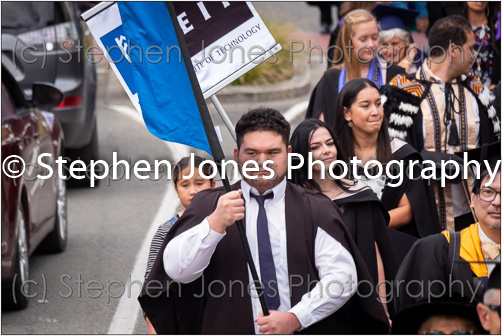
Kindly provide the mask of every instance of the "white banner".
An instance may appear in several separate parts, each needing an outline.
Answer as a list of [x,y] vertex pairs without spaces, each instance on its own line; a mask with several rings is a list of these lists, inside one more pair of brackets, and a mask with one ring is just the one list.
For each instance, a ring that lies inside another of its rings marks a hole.
[[[179,24],[182,29],[196,75],[204,95],[206,99],[282,49],[277,43],[250,2],[173,2]],[[82,15],[95,39],[127,93],[136,108],[140,110],[129,61],[130,51],[134,46],[134,41],[130,41],[121,28],[122,22],[117,4],[102,2]],[[165,45],[163,46],[151,46],[150,50],[142,50],[145,56],[145,61],[178,62],[180,52],[173,47]]]
[[[116,3],[110,3],[102,2],[81,16],[86,22],[94,38],[132,102],[137,111],[141,113],[138,95],[135,88],[131,64],[129,63],[130,57],[130,51],[129,47],[130,43],[126,38],[122,26],[122,22],[118,7]],[[85,17],[92,15],[89,19]]]

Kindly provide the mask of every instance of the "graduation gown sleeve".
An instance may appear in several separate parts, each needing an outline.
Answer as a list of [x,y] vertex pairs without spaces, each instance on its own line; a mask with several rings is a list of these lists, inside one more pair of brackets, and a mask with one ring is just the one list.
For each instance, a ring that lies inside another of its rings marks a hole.
[[[414,165],[414,169],[413,180],[408,173],[409,162],[414,161],[423,162],[421,157],[409,144],[405,144],[393,153],[392,160],[403,160],[403,181],[400,186],[392,187],[386,186],[382,196],[382,202],[387,210],[396,208],[400,200],[405,193],[411,205],[413,213],[413,218],[412,222],[398,229],[400,231],[418,238],[426,237],[426,236],[440,232],[440,226],[432,187],[427,183],[428,181],[420,178],[420,174],[419,165]],[[399,182],[396,180],[391,182],[394,183]]]
[[[374,193],[370,190],[365,190],[352,196],[333,201],[338,205],[346,207],[343,213],[344,222],[359,250],[373,281],[373,285],[376,287],[379,281],[378,276],[378,269],[375,243],[377,244],[383,263],[385,274],[385,279],[390,281],[395,278],[399,264],[391,237],[390,233],[391,229],[388,229],[389,215]],[[389,314],[392,318],[394,314],[393,305],[388,305]],[[391,291],[389,286],[387,293]]]
[[341,207],[345,206],[343,213],[344,222],[348,230],[356,244],[376,285],[378,282],[378,270],[376,260],[376,251],[373,243],[377,243],[385,269],[385,279],[394,279],[398,268],[397,260],[389,232],[388,223],[390,218],[388,213],[376,196],[371,190],[366,190],[349,197],[335,200],[334,202]]
[[[438,282],[446,283],[447,278],[446,268],[448,257],[448,251],[449,245],[444,235],[440,234],[436,234],[419,240],[415,243],[399,268],[393,288],[394,294],[395,310],[398,312],[405,307],[421,301],[430,296],[431,293],[439,295],[442,291],[442,285]],[[439,281],[431,284],[431,280],[437,280]]]
[[[457,255],[456,258],[453,245],[451,258],[449,258],[450,245],[445,235],[440,233],[419,240],[415,243],[403,262],[399,270],[394,283],[395,304],[396,312],[406,307],[427,300],[455,298],[462,298],[475,303],[481,301],[484,290],[484,286],[472,271],[469,262]],[[466,242],[462,236],[460,249],[465,248]]]

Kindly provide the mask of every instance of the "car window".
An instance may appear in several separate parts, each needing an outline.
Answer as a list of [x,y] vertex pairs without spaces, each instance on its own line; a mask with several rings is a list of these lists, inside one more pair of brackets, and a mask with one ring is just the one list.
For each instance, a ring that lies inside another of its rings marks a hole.
[[[53,24],[57,24],[66,22],[71,20],[70,13],[67,11],[69,10],[65,5],[65,3],[61,2],[54,2],[54,20]],[[71,6],[71,3],[68,4]]]
[[26,31],[33,30],[66,22],[71,19],[65,8],[65,4],[61,2],[17,2],[2,2],[2,16],[2,28],[11,31],[23,32]]
[[[69,38],[76,38],[76,33],[71,21],[72,19],[69,11],[71,11],[71,4],[67,5],[62,2],[2,2],[2,31],[16,35],[25,45],[34,46],[44,43],[57,43],[65,40]],[[54,47],[48,47],[49,51]]]
[[53,24],[55,16],[54,3],[52,2],[2,2],[2,28],[22,31],[33,30]]

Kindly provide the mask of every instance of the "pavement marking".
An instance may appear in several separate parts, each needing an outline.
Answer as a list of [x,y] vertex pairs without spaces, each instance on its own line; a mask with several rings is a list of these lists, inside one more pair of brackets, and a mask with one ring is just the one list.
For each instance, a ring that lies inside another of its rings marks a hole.
[[300,114],[305,113],[307,109],[309,104],[309,100],[306,100],[301,102],[294,105],[283,114],[283,115],[287,121],[291,123],[292,121],[293,120],[297,118]]
[[145,124],[141,115],[137,110],[132,107],[124,105],[110,105],[107,107],[126,116],[143,125]]
[[[171,217],[168,215],[174,215],[179,202],[172,202],[177,199],[177,195],[172,184],[167,182],[167,188],[159,208],[142,243],[129,278],[124,288],[130,288],[131,295],[122,295],[117,306],[116,310],[107,334],[131,334],[134,332],[141,308],[137,299],[141,291],[140,286],[132,286],[131,283],[135,281],[144,282],[144,275],[146,268],[150,245],[153,237],[158,227]],[[111,105],[109,108],[130,118],[144,125],[141,115],[133,107],[118,105]],[[189,150],[187,146],[178,144],[165,142],[166,146],[173,150],[172,152],[181,158],[189,155]]]

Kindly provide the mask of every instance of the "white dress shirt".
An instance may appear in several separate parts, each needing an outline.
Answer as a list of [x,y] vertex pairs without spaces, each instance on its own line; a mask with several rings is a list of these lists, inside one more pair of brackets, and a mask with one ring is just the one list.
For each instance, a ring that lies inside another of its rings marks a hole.
[[[357,288],[357,275],[354,261],[350,253],[336,240],[319,227],[315,241],[315,264],[321,281],[308,293],[304,294],[300,302],[291,308],[287,256],[285,210],[285,199],[286,179],[264,194],[274,193],[273,198],[265,200],[264,206],[266,210],[272,251],[278,284],[278,288],[281,304],[278,311],[295,313],[303,329],[328,316],[343,306],[355,292]],[[200,224],[172,239],[165,248],[163,257],[165,272],[174,280],[183,283],[188,283],[197,279],[208,265],[219,241],[224,237],[226,233],[220,234],[210,229],[207,217]],[[257,195],[258,191],[243,180],[241,186],[246,206],[246,233],[252,256],[259,275],[260,273],[257,239],[257,219],[259,208],[257,201],[249,196],[250,192]],[[252,288],[251,295],[252,310],[255,318],[260,314],[261,308],[256,291]],[[252,284],[252,278],[248,267],[249,280]],[[258,325],[255,323],[255,332],[258,333]]]

